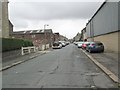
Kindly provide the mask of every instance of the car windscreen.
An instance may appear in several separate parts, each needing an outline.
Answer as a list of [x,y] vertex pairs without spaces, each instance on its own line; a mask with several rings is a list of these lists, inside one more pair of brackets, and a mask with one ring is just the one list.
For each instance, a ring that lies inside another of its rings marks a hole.
[[100,46],[104,44],[101,43],[96,43],[96,45]]
[[59,43],[54,43],[53,46],[59,46]]

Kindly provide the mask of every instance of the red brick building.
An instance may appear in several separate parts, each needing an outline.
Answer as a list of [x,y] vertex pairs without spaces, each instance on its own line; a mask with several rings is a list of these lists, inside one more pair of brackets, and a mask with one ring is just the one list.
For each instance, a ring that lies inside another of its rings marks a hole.
[[58,33],[54,33],[54,41],[60,41],[60,34]]
[[12,34],[12,38],[16,38],[30,40],[33,42],[34,46],[39,47],[37,48],[42,49],[44,45],[44,49],[47,45],[48,48],[50,46],[51,47],[54,41],[54,36],[52,30],[53,29],[47,29],[45,30],[33,30],[25,31],[13,32]]

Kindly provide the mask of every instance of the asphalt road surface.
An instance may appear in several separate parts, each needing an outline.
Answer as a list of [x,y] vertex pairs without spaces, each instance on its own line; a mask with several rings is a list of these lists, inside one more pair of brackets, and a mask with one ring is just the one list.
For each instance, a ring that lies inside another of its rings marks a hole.
[[75,46],[76,45],[71,44],[61,49],[56,49],[46,54],[33,59],[18,65],[11,68],[7,70],[3,71],[3,88],[112,88],[116,87],[114,83],[90,60],[82,51]]

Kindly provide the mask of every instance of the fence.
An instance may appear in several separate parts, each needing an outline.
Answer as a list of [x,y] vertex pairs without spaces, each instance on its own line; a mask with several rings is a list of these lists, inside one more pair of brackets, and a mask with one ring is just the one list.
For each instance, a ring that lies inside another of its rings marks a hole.
[[50,45],[48,44],[44,45],[41,45],[41,47],[34,47],[36,46],[30,47],[22,47],[21,50],[21,54],[24,55],[35,52],[39,50],[43,50],[43,51],[47,49],[49,49]]
[[37,48],[36,50],[36,47],[22,47],[21,49],[22,53],[20,54],[25,55],[31,53],[36,52]]

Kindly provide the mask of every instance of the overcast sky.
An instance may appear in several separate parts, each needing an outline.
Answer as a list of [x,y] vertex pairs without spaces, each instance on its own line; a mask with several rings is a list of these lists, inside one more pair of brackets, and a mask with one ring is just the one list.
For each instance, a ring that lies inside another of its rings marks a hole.
[[81,31],[85,26],[88,21],[93,15],[103,2],[105,0],[89,0],[89,3],[88,0],[49,0],[49,2],[46,0],[9,0],[9,17],[14,26],[14,31],[32,30],[39,29],[43,29],[45,23],[50,25],[45,28],[49,28],[53,30],[53,32],[58,32],[63,35],[69,38],[73,38],[78,32],[82,32]]

